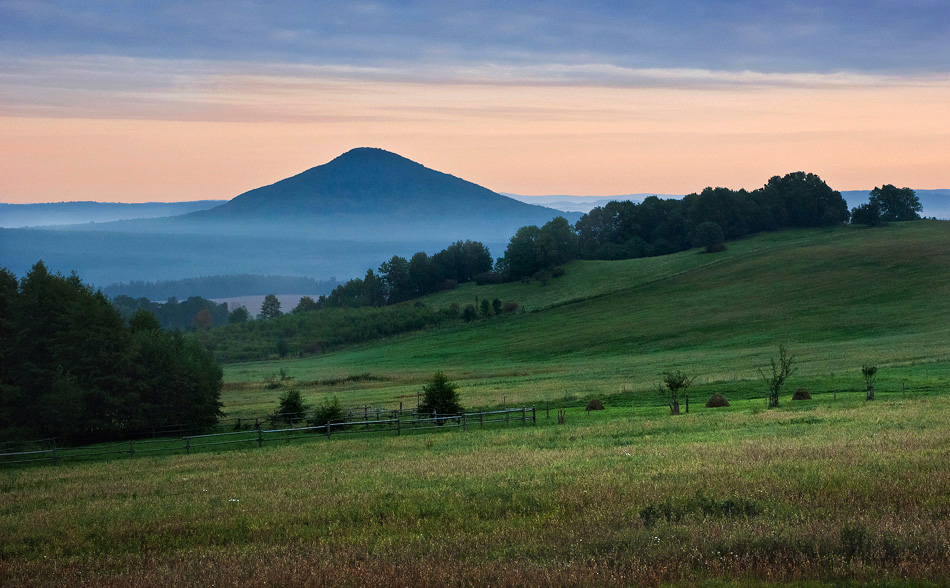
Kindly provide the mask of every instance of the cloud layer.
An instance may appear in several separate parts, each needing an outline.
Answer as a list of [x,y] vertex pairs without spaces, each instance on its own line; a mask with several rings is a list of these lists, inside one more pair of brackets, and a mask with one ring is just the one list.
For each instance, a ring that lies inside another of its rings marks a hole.
[[886,182],[931,189],[950,186],[943,155],[950,150],[950,15],[944,0],[781,2],[770,1],[570,2],[563,1],[401,2],[226,1],[0,0],[0,201],[99,199],[135,201],[225,198],[323,162],[354,146],[380,146],[501,191],[521,193],[576,193],[689,192],[710,184],[755,188],[773,174],[807,168],[841,189],[864,188]]

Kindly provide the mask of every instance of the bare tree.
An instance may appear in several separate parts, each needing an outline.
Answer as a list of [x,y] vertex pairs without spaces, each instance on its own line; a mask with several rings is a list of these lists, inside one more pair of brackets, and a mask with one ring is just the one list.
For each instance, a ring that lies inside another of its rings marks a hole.
[[771,368],[771,376],[768,376],[760,367],[759,371],[769,390],[768,397],[768,408],[778,407],[780,390],[787,380],[794,372],[796,368],[792,368],[795,356],[788,354],[784,345],[780,345],[778,363],[775,358],[770,358]]
[[874,400],[874,381],[877,371],[877,366],[869,365],[862,365],[862,374],[866,383],[866,400]]

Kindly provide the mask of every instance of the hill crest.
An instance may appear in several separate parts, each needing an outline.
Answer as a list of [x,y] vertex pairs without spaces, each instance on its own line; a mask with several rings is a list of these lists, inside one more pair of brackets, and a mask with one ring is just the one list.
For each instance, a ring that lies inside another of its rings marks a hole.
[[545,222],[562,212],[553,209],[520,202],[458,177],[431,169],[397,154],[379,148],[361,147],[351,150],[326,163],[269,185],[248,191],[215,208],[190,215],[194,218],[239,217],[248,215],[258,217],[286,217],[340,215],[394,215],[401,217],[463,216],[480,218],[515,215],[524,217],[523,223]]

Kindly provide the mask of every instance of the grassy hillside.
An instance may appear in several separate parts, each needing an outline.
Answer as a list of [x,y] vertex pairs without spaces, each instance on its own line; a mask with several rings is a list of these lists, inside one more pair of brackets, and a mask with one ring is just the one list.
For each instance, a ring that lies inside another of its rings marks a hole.
[[462,396],[471,405],[534,402],[565,396],[606,396],[622,390],[652,393],[662,371],[681,368],[697,376],[701,387],[756,395],[762,391],[759,368],[767,365],[782,342],[798,357],[796,383],[819,392],[862,388],[860,368],[864,362],[881,367],[881,386],[899,389],[903,380],[927,383],[947,376],[950,347],[950,222],[917,222],[876,229],[845,228],[774,233],[730,244],[728,252],[708,255],[690,251],[671,256],[616,262],[574,262],[564,276],[546,283],[467,286],[426,299],[430,305],[469,304],[482,298],[518,301],[527,312],[410,335],[326,355],[296,360],[226,366],[226,380],[232,383],[226,403],[234,413],[259,411],[273,402],[253,392],[266,375],[282,368],[302,382],[369,373],[390,379],[386,382],[338,387],[303,387],[314,399],[332,391],[345,402],[397,402],[400,397],[413,397],[421,381],[440,368],[462,384]]
[[[924,222],[867,230],[796,231],[763,236],[730,245],[729,252],[610,263],[575,263],[558,281],[460,289],[430,300],[439,304],[485,298],[517,299],[529,311],[426,332],[307,359],[227,366],[226,410],[237,415],[272,411],[280,390],[264,389],[263,377],[284,368],[312,401],[336,393],[347,404],[413,401],[421,383],[439,368],[461,384],[462,401],[469,406],[544,402],[569,406],[563,426],[539,411],[536,425],[392,435],[313,438],[262,447],[0,471],[0,585],[45,586],[264,585],[363,586],[946,586],[950,577],[950,301],[950,223]],[[766,410],[759,372],[783,341],[798,357],[798,366],[778,409]],[[673,367],[697,375],[690,413],[673,418],[654,390],[660,373]],[[861,363],[880,366],[877,401],[864,401]],[[729,408],[705,408],[701,402],[716,390],[732,402]],[[605,400],[607,411],[585,414],[582,403],[594,395]],[[791,389],[809,387],[812,401],[791,401]]]

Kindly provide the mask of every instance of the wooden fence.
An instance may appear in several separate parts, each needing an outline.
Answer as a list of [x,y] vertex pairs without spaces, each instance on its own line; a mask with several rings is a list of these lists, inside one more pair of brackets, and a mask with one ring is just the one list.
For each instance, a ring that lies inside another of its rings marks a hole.
[[259,428],[230,432],[167,438],[141,439],[112,444],[105,444],[78,448],[57,446],[54,438],[34,442],[37,448],[21,451],[8,451],[0,454],[0,467],[36,463],[60,463],[85,460],[163,454],[187,454],[235,445],[263,447],[264,443],[285,442],[346,434],[393,433],[399,436],[406,432],[456,428],[481,427],[488,425],[536,422],[535,407],[523,408],[430,417],[392,418],[377,420],[351,421],[314,426],[274,429]]

